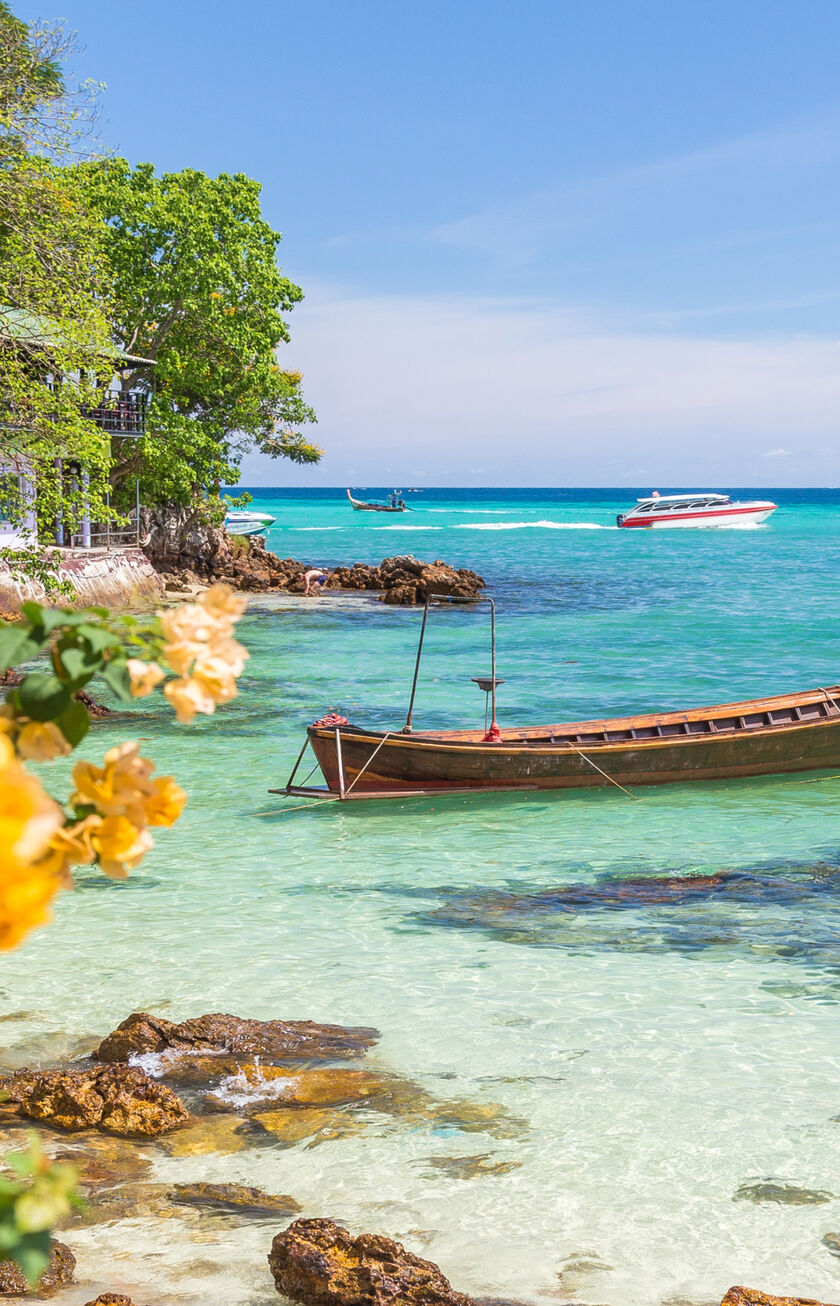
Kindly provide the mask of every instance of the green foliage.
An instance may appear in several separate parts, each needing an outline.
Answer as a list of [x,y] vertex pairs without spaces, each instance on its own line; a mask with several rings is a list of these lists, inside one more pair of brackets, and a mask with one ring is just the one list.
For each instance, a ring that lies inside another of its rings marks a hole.
[[14,1259],[18,1264],[33,1288],[47,1265],[50,1252],[50,1230],[57,1220],[73,1208],[82,1204],[77,1194],[78,1170],[70,1164],[52,1162],[44,1156],[37,1133],[28,1134],[29,1146],[26,1151],[7,1155],[4,1159],[11,1174],[0,1174],[0,1259]]
[[0,550],[0,557],[9,567],[12,578],[18,583],[33,581],[42,584],[47,597],[71,599],[75,596],[75,588],[71,580],[59,579],[57,573],[62,559],[57,550],[45,550],[34,548],[17,549],[3,546]]
[[[76,147],[88,121],[87,105],[65,87],[60,64],[73,45],[61,28],[23,24],[0,2],[0,462],[5,468],[34,472],[40,523],[52,525],[60,515],[68,529],[75,530],[85,506],[80,487],[68,492],[56,466],[57,458],[83,462],[91,477],[90,498],[97,516],[105,516],[110,441],[84,411],[96,404],[103,372],[113,371],[108,301],[108,269],[101,250],[100,220],[88,211],[75,173],[55,161]],[[27,506],[20,501],[11,504],[13,520],[23,520]]]
[[301,374],[281,369],[274,351],[290,337],[284,316],[303,297],[300,289],[281,274],[275,259],[280,236],[261,217],[259,184],[241,174],[211,177],[193,169],[157,177],[150,163],[131,168],[125,160],[111,159],[81,165],[75,170],[87,202],[103,219],[103,245],[114,283],[116,335],[126,352],[155,360],[154,376],[141,366],[125,378],[126,387],[145,386],[151,394],[147,439],[127,443],[115,473],[117,480],[141,473],[141,491],[147,502],[192,503],[198,493],[237,480],[239,460],[249,447],[299,462],[317,462],[321,452],[298,429],[316,419],[300,393]]
[[253,502],[253,497],[249,492],[245,491],[237,496],[221,495],[221,502],[229,509],[243,509]]

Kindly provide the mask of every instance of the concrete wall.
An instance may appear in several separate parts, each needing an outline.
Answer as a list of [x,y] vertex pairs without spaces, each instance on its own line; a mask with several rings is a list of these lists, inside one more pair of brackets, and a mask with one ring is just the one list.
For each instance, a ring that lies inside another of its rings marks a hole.
[[[160,579],[141,549],[135,547],[116,550],[52,548],[48,552],[60,554],[61,561],[57,573],[57,579],[71,581],[76,591],[76,599],[59,599],[61,605],[86,606],[94,604],[111,607],[128,607],[157,599],[162,592]],[[0,559],[0,607],[9,611],[19,611],[22,603],[28,599],[45,600],[44,588],[40,583],[15,579],[14,566]]]

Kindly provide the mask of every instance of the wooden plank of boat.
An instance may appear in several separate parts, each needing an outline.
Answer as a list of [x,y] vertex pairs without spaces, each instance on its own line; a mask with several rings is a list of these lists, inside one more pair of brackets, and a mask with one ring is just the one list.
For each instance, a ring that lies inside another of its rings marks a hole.
[[347,488],[346,494],[354,510],[393,513],[399,513],[407,511],[406,505],[395,506],[371,503],[355,499]]
[[678,712],[575,722],[524,729],[502,729],[499,741],[487,742],[480,730],[390,734],[347,725],[310,727],[307,734],[330,791],[426,791],[518,788],[524,786],[545,789],[585,787],[615,783],[623,786],[719,779],[840,767],[840,686]]

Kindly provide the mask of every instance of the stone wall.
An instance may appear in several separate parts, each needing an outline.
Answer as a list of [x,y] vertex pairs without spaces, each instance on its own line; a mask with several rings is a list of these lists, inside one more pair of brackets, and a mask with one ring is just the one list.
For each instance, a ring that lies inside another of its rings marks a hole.
[[[61,604],[72,603],[77,606],[100,605],[111,607],[128,607],[144,601],[156,600],[162,592],[160,578],[142,550],[136,547],[117,549],[70,549],[51,546],[49,552],[61,556],[56,576],[59,581],[71,581],[76,592],[75,600],[58,600]],[[46,597],[43,585],[39,582],[17,578],[13,565],[0,559],[0,607],[8,611],[19,611],[23,602],[29,599],[43,601]]]

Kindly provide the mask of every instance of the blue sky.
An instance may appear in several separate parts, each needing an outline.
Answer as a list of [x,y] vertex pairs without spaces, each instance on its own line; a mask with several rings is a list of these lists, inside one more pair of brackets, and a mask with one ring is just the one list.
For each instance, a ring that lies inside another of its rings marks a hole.
[[[840,173],[840,5],[834,0],[622,0],[387,0],[147,0],[139,9],[109,0],[65,0],[63,14],[86,48],[78,70],[105,83],[102,137],[133,161],[150,159],[162,170],[246,171],[264,183],[264,214],[284,235],[280,261],[308,296],[292,318],[292,341],[282,361],[301,366],[327,456],[316,470],[249,459],[242,480],[270,484],[402,483],[760,485],[840,484]],[[15,4],[22,17],[54,15]]]

